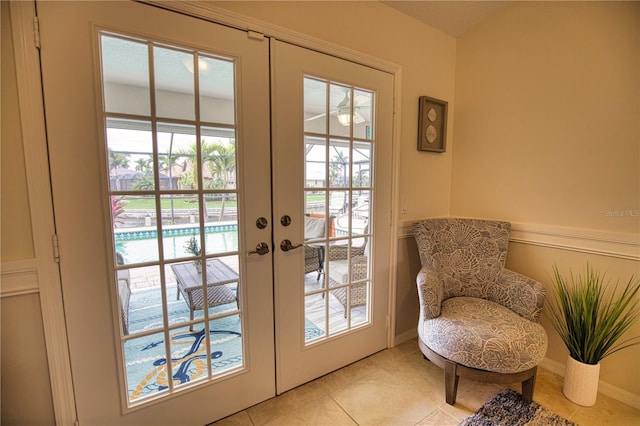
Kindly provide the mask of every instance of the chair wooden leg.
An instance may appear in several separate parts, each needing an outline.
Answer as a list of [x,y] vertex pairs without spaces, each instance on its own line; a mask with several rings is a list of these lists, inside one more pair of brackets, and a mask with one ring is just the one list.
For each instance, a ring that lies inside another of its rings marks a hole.
[[537,366],[533,373],[532,377],[523,381],[522,384],[522,395],[524,402],[531,403],[533,399],[533,395],[535,386],[535,382],[537,374]]
[[451,405],[454,405],[456,399],[459,377],[456,371],[457,367],[456,363],[446,362],[445,367],[445,392],[446,402]]

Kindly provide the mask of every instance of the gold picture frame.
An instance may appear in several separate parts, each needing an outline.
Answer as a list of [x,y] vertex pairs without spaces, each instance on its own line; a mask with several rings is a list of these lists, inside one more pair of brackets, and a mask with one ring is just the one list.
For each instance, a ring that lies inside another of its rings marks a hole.
[[420,151],[441,152],[445,152],[446,148],[447,114],[448,106],[448,102],[426,96],[419,96],[419,122],[417,148]]

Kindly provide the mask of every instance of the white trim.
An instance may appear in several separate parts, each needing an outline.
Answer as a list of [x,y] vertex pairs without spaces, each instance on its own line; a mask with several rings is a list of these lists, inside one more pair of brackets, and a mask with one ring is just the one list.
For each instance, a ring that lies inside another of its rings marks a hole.
[[412,339],[418,338],[417,327],[415,327],[399,335],[395,336],[394,341],[394,346],[396,346],[408,341]]
[[168,10],[178,12],[242,30],[254,32],[299,46],[380,70],[388,73],[395,74],[401,70],[401,66],[391,62],[339,45],[304,34],[273,24],[217,7],[210,3],[191,1],[140,0],[141,3],[145,3]]
[[[603,381],[599,381],[598,388],[598,393],[602,394],[617,400],[640,410],[640,396],[632,393]],[[564,377],[565,371],[565,364],[546,358],[538,365],[541,367],[559,376]]]
[[12,1],[9,5],[10,9],[16,69],[19,105],[28,191],[35,256],[31,270],[36,273],[36,285],[39,290],[53,402],[56,424],[69,425],[76,423],[76,410],[67,340],[61,285],[58,265],[54,260],[52,240],[55,230],[51,192],[40,71],[39,53],[35,46],[34,33],[35,2]]
[[[510,242],[567,250],[631,260],[640,260],[640,236],[636,234],[629,234],[592,230],[523,223],[512,223]],[[419,219],[402,221],[398,227],[398,238],[407,238],[412,237],[411,224]]]
[[35,259],[25,259],[23,260],[18,260],[2,262],[0,274],[0,280],[3,284],[0,288],[0,297],[3,298],[35,293],[39,293],[38,279]]
[[568,228],[534,224],[512,223],[510,241],[520,243],[561,249],[633,260],[640,260],[640,235],[625,234],[591,230]]
[[399,205],[399,187],[400,149],[401,133],[400,112],[402,85],[402,69],[398,69],[394,74],[394,84],[392,144],[392,173],[391,196],[391,224],[390,236],[389,279],[389,301],[388,312],[389,318],[388,327],[388,347],[392,347],[398,344],[395,335],[397,312],[396,314],[397,286],[396,280],[397,274],[397,250],[398,229],[394,224],[398,223],[399,214],[399,210],[394,207]]

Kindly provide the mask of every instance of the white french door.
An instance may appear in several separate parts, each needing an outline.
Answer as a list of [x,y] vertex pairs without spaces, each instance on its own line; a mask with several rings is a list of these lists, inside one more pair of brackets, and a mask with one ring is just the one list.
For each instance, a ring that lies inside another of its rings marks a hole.
[[80,425],[152,424],[205,424],[275,395],[272,264],[270,251],[248,256],[258,243],[271,240],[270,180],[269,143],[269,98],[268,41],[251,39],[246,33],[133,2],[38,2],[42,43],[41,56],[55,218],[60,249],[60,264],[73,379]]
[[66,320],[79,424],[205,424],[245,408],[387,347],[388,335],[393,76],[374,69],[284,43],[135,2],[38,2],[43,82],[53,196]]
[[273,70],[272,81],[274,216],[275,264],[277,390],[282,392],[386,348],[388,343],[389,263],[391,212],[393,75],[286,43],[274,41],[271,48]]

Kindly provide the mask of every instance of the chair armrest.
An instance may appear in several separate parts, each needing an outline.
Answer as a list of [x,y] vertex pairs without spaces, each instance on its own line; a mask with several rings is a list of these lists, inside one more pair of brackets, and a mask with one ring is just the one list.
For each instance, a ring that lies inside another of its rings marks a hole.
[[366,256],[356,256],[351,258],[351,280],[356,281],[366,279],[368,276],[368,260]]
[[441,304],[443,299],[444,289],[443,283],[440,275],[434,270],[428,267],[423,267],[418,274],[416,280],[422,318],[426,320],[438,317],[440,314]]
[[490,299],[510,309],[514,312],[522,317],[534,322],[539,322],[540,316],[543,308],[546,292],[546,288],[540,283],[533,279],[513,271],[503,268],[497,278],[497,286],[494,287]]

